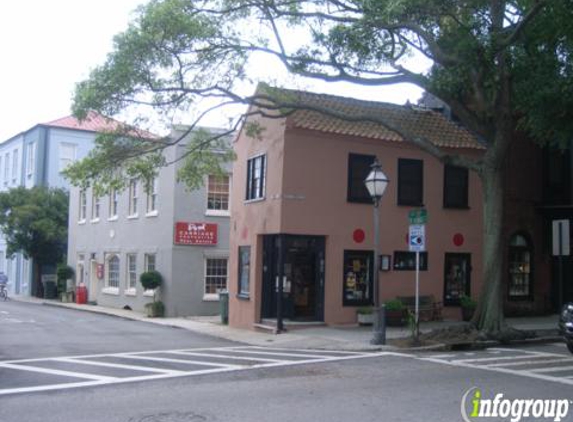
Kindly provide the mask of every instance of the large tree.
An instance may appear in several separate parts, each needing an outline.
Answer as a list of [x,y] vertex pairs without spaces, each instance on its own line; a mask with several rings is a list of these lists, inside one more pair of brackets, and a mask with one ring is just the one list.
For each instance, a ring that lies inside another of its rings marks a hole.
[[[497,333],[503,328],[502,297],[502,237],[504,162],[516,131],[521,131],[540,141],[558,142],[569,138],[571,122],[572,83],[570,62],[573,9],[571,0],[174,0],[153,0],[142,8],[128,30],[116,37],[115,46],[104,64],[92,71],[88,80],[79,83],[75,92],[74,111],[79,118],[92,108],[112,116],[122,111],[147,113],[141,106],[159,109],[166,115],[175,110],[192,110],[197,125],[206,114],[234,104],[252,104],[285,112],[305,105],[269,89],[261,89],[254,95],[243,95],[253,68],[264,66],[265,60],[278,59],[290,74],[332,82],[341,81],[375,87],[407,82],[420,87],[448,104],[456,118],[480,139],[486,149],[480,160],[472,160],[445,152],[421,137],[417,137],[379,118],[378,123],[398,132],[401,136],[444,162],[464,166],[477,173],[483,185],[484,244],[483,289],[474,322],[486,333]],[[431,60],[430,69],[418,70],[410,64],[417,56]],[[80,168],[74,175],[74,181],[87,180]],[[188,151],[197,160],[198,147]],[[105,168],[105,162],[95,160],[98,169]],[[130,160],[123,160],[125,168],[130,168]],[[361,118],[334,114],[340,118]],[[204,137],[198,145],[209,144]]]
[[68,193],[61,189],[51,189],[44,187],[35,187],[31,189],[20,187],[0,193],[0,228],[7,242],[7,256],[12,256],[16,253],[21,253],[27,258],[33,260],[34,272],[33,293],[38,295],[41,291],[40,277],[42,265],[55,265],[61,262],[67,250],[68,216]]

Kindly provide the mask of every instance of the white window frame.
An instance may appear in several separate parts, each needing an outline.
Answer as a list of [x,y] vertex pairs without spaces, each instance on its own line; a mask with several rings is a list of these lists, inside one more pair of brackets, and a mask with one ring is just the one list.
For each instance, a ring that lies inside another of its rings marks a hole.
[[79,203],[78,216],[79,220],[78,223],[85,223],[87,216],[87,193],[85,189],[81,189],[79,193]]
[[158,177],[155,177],[150,183],[149,187],[149,191],[147,192],[146,211],[146,216],[156,216],[158,213],[157,204],[158,206]]
[[[115,295],[119,295],[121,261],[119,255],[115,253],[110,253],[105,255],[105,262],[104,273],[105,271],[104,281],[105,288],[101,291],[106,294]],[[111,284],[111,272],[110,263],[113,259],[117,259],[117,286]]]
[[59,143],[59,171],[62,172],[77,159],[77,145],[72,143],[64,142]]
[[128,218],[134,218],[138,217],[138,183],[137,179],[131,179],[129,183],[129,203]]
[[7,185],[8,185],[10,177],[10,165],[9,167],[10,161],[10,154],[8,151],[6,154],[5,152],[4,162],[5,160],[4,175],[4,184]]
[[[206,188],[206,215],[215,216],[230,216],[230,202],[231,180],[231,176],[228,174],[223,176],[211,175],[207,175]],[[211,204],[210,197],[214,195],[216,201],[223,199],[226,193],[226,200],[227,208],[222,208],[212,207]],[[213,180],[221,177],[227,179],[227,191],[219,190],[215,189],[211,192],[212,180],[214,186],[217,187],[225,184]]]
[[91,218],[91,222],[97,222],[100,220],[101,206],[101,197],[97,196],[95,192],[93,190],[92,193],[92,199]]
[[28,177],[31,177],[33,175],[35,168],[36,142],[32,142],[28,144],[27,145],[26,167],[26,172]]
[[[266,186],[267,180],[266,171],[268,164],[266,154],[259,154],[249,158],[247,161],[247,177],[245,202],[263,201],[266,197]],[[255,180],[259,180],[258,185],[256,182],[256,191],[251,195],[252,185]],[[257,166],[258,161],[260,163],[258,167]]]
[[[219,301],[219,292],[224,291],[228,289],[229,277],[229,260],[227,256],[205,256],[204,261],[204,282],[203,293],[204,291],[203,300],[206,301]],[[226,280],[224,288],[218,288],[216,293],[209,292],[207,291],[209,278],[219,278],[219,275],[208,275],[208,267],[209,261],[214,260],[220,261],[223,260],[226,262],[225,269],[226,274],[225,275]]]
[[136,295],[137,279],[137,253],[126,253],[126,289],[125,294],[130,295]]
[[112,189],[109,195],[108,221],[113,221],[118,219],[118,204],[119,202],[118,193],[117,189]]
[[[153,270],[157,270],[157,254],[155,253],[145,253],[144,256],[144,272],[147,272]],[[148,289],[144,291],[143,295],[147,297],[154,297],[155,293],[155,289]],[[153,261],[153,265],[151,267],[150,265],[150,261]],[[152,258],[152,260],[149,259]]]
[[12,159],[12,179],[13,183],[17,183],[18,173],[18,169],[19,151],[20,150],[16,149],[11,153],[13,154]]

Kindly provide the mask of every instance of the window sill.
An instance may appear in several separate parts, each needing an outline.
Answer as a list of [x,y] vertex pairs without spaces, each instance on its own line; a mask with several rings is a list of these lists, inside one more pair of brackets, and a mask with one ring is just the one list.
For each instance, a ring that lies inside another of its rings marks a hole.
[[78,220],[78,225],[85,225],[86,223],[86,219],[81,219],[83,220]]
[[118,216],[116,215],[117,216],[109,217],[107,220],[107,221],[112,222],[112,221],[116,221],[118,220]]
[[262,198],[257,198],[245,200],[244,203],[244,204],[248,204],[260,202],[264,201],[267,198],[265,197],[260,197]]
[[230,217],[230,212],[226,210],[207,210],[206,209],[205,216],[222,217]]
[[158,215],[158,211],[152,211],[147,213],[144,215],[147,217],[157,217]]
[[129,296],[133,297],[137,296],[137,292],[135,288],[129,288],[131,289],[124,290],[124,296]]
[[98,218],[93,218],[95,219],[91,219],[90,222],[91,223],[99,223],[100,219]]
[[102,293],[108,295],[119,296],[119,288],[109,287],[107,287],[102,289]]
[[139,215],[137,214],[134,214],[130,215],[126,218],[129,220],[131,220],[139,218]]
[[457,210],[466,211],[472,209],[468,206],[451,206],[444,205],[443,208],[445,210]]
[[241,293],[236,295],[236,298],[240,300],[249,301],[250,299],[250,295],[246,293]]
[[143,292],[143,296],[146,297],[154,297],[155,295],[155,290],[148,289]]
[[220,300],[218,294],[205,294],[202,300],[206,302],[217,302]]

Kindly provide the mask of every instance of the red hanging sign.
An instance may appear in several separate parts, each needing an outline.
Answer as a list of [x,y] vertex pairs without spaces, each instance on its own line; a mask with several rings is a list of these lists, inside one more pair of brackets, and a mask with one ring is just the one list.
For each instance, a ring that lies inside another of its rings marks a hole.
[[174,243],[178,245],[217,245],[217,224],[201,223],[176,222],[175,227]]

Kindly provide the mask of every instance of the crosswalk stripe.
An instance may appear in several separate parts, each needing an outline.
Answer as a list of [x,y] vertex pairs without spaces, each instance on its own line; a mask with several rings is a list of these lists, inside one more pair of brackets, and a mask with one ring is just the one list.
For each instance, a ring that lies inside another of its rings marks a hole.
[[549,364],[565,362],[570,362],[573,360],[570,358],[565,358],[555,359],[542,360],[542,361],[537,360],[533,360],[514,362],[509,362],[494,364],[490,364],[486,366],[490,367],[500,367],[521,366],[530,365]]
[[205,366],[217,367],[230,368],[239,368],[242,366],[238,365],[228,364],[214,363],[202,361],[188,360],[180,359],[164,358],[148,356],[136,356],[127,354],[123,356],[119,356],[120,358],[146,360],[160,362],[181,363],[183,364]]
[[170,351],[167,353],[174,354],[178,354],[191,356],[204,357],[210,357],[228,359],[234,360],[255,361],[274,363],[279,363],[285,361],[280,359],[274,359],[257,357],[253,357],[237,356],[216,354],[208,353],[210,354],[204,353],[200,353],[185,351]]
[[50,360],[61,362],[71,363],[75,364],[114,368],[145,372],[162,373],[168,373],[172,371],[156,368],[152,368],[140,366],[121,364],[114,363],[108,362],[102,362],[86,360],[82,360],[75,358],[54,358]]
[[16,364],[6,364],[0,363],[0,367],[20,370],[32,372],[42,373],[51,375],[55,375],[68,377],[89,379],[97,381],[110,381],[117,380],[117,377],[103,376],[91,374],[53,369],[31,366]]

